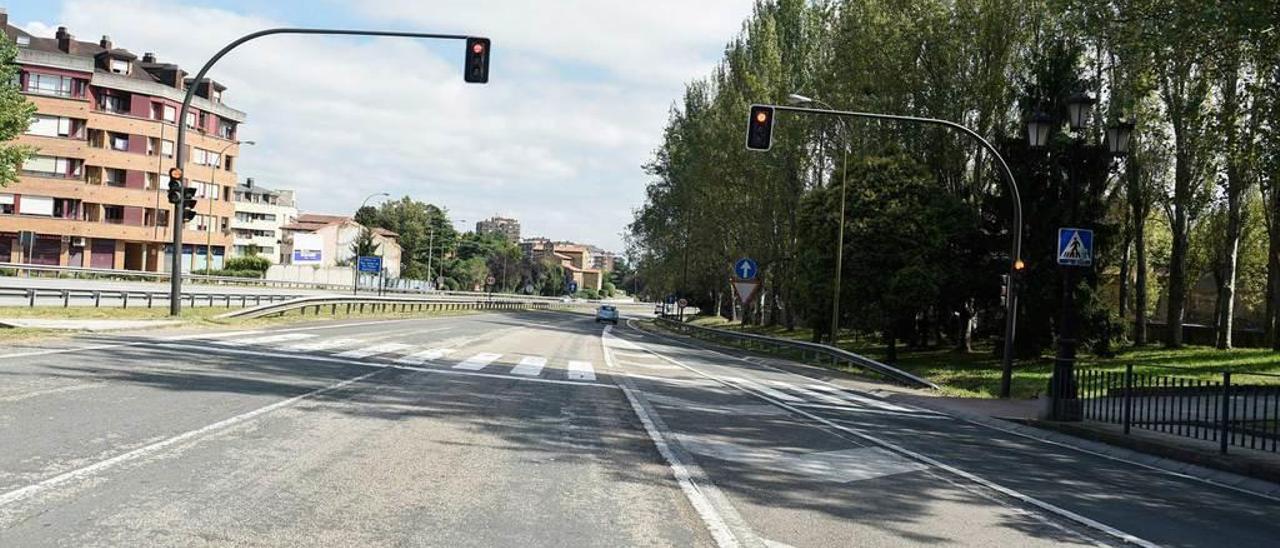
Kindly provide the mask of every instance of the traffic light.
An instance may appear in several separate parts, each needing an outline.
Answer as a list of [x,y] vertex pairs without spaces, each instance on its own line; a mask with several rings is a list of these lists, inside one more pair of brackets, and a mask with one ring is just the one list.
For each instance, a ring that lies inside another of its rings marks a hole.
[[178,205],[182,198],[182,190],[184,186],[182,179],[182,169],[174,167],[169,170],[168,194],[167,197],[170,204]]
[[774,112],[774,107],[760,105],[752,105],[750,112],[747,135],[746,148],[753,150],[768,151],[771,147],[771,143]]
[[186,187],[182,189],[182,218],[184,223],[190,222],[196,215],[196,206],[197,202],[195,198],[196,188],[192,187]]
[[1007,304],[1008,291],[1009,287],[1010,276],[1007,274],[1001,276],[1001,289],[1000,293],[1001,303],[1001,307]]
[[490,52],[490,39],[470,37],[466,39],[466,46],[464,68],[464,80],[468,83],[488,83]]

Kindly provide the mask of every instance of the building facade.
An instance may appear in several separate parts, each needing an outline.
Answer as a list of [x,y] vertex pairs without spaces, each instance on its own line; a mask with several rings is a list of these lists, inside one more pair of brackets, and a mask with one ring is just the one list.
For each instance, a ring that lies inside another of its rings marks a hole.
[[575,281],[580,290],[592,289],[598,291],[602,288],[603,280],[603,272],[593,267],[594,262],[589,246],[568,242],[552,242],[543,238],[529,239],[521,243],[522,250],[533,260],[548,260],[559,264],[564,270],[567,278]]
[[[347,216],[300,213],[294,222],[282,227],[285,264],[311,266],[319,268],[349,267],[355,259],[353,247],[365,227]],[[376,227],[373,231],[373,241],[378,247],[378,255],[383,256],[383,266],[389,278],[399,278],[401,271],[401,248],[397,233]]]
[[[235,135],[246,114],[222,104],[223,86],[213,81],[192,82],[177,65],[161,63],[151,53],[139,58],[125,49],[116,48],[108,36],[95,43],[78,41],[62,26],[53,38],[38,38],[8,24],[7,14],[0,13],[5,39],[17,45],[20,72],[14,82],[38,110],[31,125],[16,141],[37,150],[21,167],[17,183],[0,189],[0,260],[19,263],[164,272],[170,270],[171,207],[166,198],[168,168],[174,164],[177,114],[187,86],[196,86],[197,96],[184,122],[188,127],[187,181],[197,189],[199,215],[183,228],[182,270],[220,268],[233,243],[229,224],[234,212],[231,199],[239,150]],[[32,234],[26,245],[19,245],[19,234]]]
[[520,242],[520,222],[516,219],[512,218],[498,217],[496,216],[489,219],[477,222],[476,225],[476,233],[481,235],[492,234],[502,235],[507,241],[513,244]]
[[592,268],[607,272],[612,272],[615,268],[616,254],[595,246],[588,246],[591,253],[592,261]]
[[230,223],[233,240],[232,257],[246,256],[251,249],[256,249],[258,255],[266,258],[274,264],[284,263],[283,227],[294,223],[298,215],[293,190],[273,190],[256,185],[253,178],[247,178],[244,183],[235,188],[233,201],[234,215]]

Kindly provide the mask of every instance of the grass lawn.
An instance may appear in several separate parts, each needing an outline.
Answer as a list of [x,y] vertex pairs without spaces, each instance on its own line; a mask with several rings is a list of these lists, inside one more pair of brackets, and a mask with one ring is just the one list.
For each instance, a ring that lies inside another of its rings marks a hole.
[[[1280,384],[1280,376],[1260,376],[1249,373],[1265,373],[1280,375],[1280,353],[1265,349],[1234,349],[1222,351],[1209,347],[1188,347],[1172,350],[1152,346],[1138,349],[1124,348],[1113,358],[1101,358],[1086,354],[1080,355],[1076,365],[1122,372],[1127,364],[1133,364],[1136,373],[1158,374],[1207,380],[1221,380],[1223,370],[1232,371],[1234,383],[1265,384]],[[899,346],[898,361],[892,365],[933,381],[943,387],[944,393],[959,396],[988,398],[997,397],[1001,373],[1001,361],[990,346],[978,345],[973,353],[958,353],[950,349],[909,350]],[[1013,397],[1030,398],[1046,391],[1052,368],[1052,356],[1046,355],[1034,360],[1022,360],[1016,363],[1011,387]],[[884,346],[872,341],[850,335],[839,342],[841,347],[877,360],[884,360]],[[749,326],[747,332],[777,337],[811,341],[812,332],[807,329],[798,329],[788,332],[781,327],[769,328]],[[697,325],[730,329],[743,329],[739,324],[731,324],[722,318],[699,318],[691,323]]]

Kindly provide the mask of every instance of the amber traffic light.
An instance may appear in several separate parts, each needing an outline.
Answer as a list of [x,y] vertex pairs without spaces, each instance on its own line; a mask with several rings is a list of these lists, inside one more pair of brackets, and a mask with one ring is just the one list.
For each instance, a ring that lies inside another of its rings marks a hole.
[[762,105],[753,105],[749,116],[746,145],[747,149],[765,151],[771,148],[774,107]]

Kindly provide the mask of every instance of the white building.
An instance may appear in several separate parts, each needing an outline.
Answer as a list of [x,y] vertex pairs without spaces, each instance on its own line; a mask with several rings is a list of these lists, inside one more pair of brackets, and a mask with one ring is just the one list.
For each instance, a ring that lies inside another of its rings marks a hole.
[[233,239],[233,257],[246,256],[250,247],[256,247],[260,256],[267,258],[274,264],[283,263],[284,245],[284,234],[282,228],[296,220],[298,214],[292,190],[273,190],[254,185],[254,178],[248,178],[244,183],[237,186],[234,196],[234,216],[230,223]]

